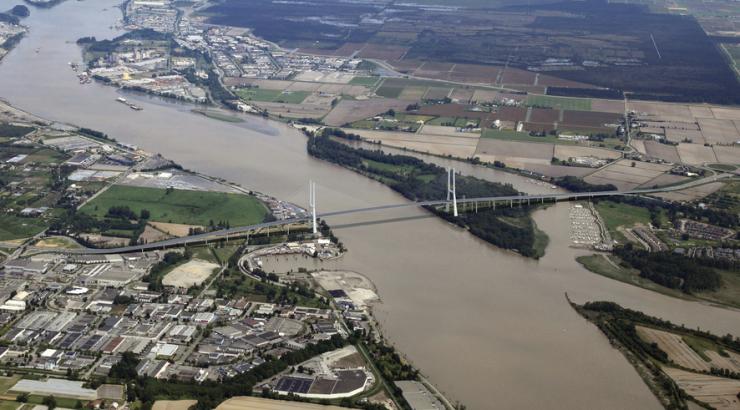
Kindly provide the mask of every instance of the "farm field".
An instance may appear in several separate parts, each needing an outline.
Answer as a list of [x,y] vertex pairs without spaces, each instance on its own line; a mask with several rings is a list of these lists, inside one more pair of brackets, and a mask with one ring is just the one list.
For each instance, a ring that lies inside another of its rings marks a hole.
[[649,212],[646,208],[638,207],[627,204],[609,201],[600,201],[595,204],[596,210],[602,218],[611,236],[615,238],[623,238],[619,231],[622,228],[630,228],[637,224],[641,224],[646,225],[650,223],[650,216]]
[[503,139],[481,138],[476,150],[476,155],[483,157],[490,161],[496,160],[501,161],[507,164],[518,165],[524,167],[528,164],[538,164],[549,165],[553,156],[554,148],[554,144],[501,140]]
[[149,210],[151,214],[150,220],[155,221],[186,224],[207,225],[212,222],[226,221],[232,226],[256,224],[263,221],[268,213],[267,208],[256,198],[246,195],[209,192],[132,187],[115,185],[83,207],[80,211],[100,218],[104,217],[110,207],[117,206],[127,206],[138,215],[143,208]]
[[373,98],[374,99],[360,100],[356,101],[343,99],[324,117],[323,122],[330,126],[342,126],[357,121],[367,119],[386,112],[391,109],[398,111],[405,109],[410,103],[409,101],[403,101],[395,99],[391,99]]
[[353,133],[359,135],[363,138],[372,141],[380,141],[382,144],[398,148],[404,148],[424,153],[445,156],[449,155],[460,158],[469,158],[474,155],[478,144],[478,138],[464,137],[457,137],[400,132],[389,132],[370,130],[342,129],[348,133]]
[[670,170],[671,166],[668,165],[626,160],[623,159],[615,162],[587,176],[584,181],[593,184],[613,184],[620,190],[632,189],[649,181]]
[[667,353],[670,360],[679,366],[700,371],[709,371],[711,368],[710,364],[705,360],[683,340],[681,336],[673,333],[641,326],[637,326],[638,335],[644,340],[649,343],[656,343],[660,349]]
[[592,100],[588,99],[561,97],[542,95],[535,95],[531,94],[527,96],[526,103],[529,106],[543,107],[579,111],[590,111],[592,108]]
[[242,99],[246,101],[269,102],[278,102],[296,104],[302,103],[310,93],[306,91],[290,91],[268,90],[259,88],[257,89],[245,89],[236,91],[236,94]]
[[737,392],[740,391],[740,380],[733,380],[695,373],[668,367],[664,367],[663,371],[674,380],[679,387],[698,400],[708,404],[718,410],[737,410],[740,405],[740,398],[737,397]]

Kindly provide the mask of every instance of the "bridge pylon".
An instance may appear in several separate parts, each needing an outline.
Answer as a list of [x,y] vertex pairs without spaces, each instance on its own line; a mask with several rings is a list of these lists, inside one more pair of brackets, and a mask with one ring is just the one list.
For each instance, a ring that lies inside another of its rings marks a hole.
[[[447,201],[452,201],[453,207],[453,216],[456,217],[458,216],[458,211],[456,195],[455,180],[455,172],[454,168],[449,168],[447,178]],[[449,202],[446,209],[449,210]]]
[[318,233],[317,224],[316,201],[316,189],[315,182],[311,181],[309,183],[309,203],[311,215],[312,223],[312,230],[314,236]]

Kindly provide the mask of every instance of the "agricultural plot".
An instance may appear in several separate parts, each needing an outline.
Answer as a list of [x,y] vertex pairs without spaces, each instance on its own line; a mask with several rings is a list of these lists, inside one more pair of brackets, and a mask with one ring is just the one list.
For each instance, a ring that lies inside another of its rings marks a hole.
[[664,186],[671,185],[686,181],[690,178],[679,175],[676,175],[668,173],[664,173],[653,179],[639,186],[639,188],[648,188]]
[[591,110],[595,112],[604,112],[618,114],[623,115],[625,110],[625,105],[624,101],[620,100],[591,99]]
[[680,144],[676,147],[682,163],[693,165],[700,165],[706,163],[712,163],[719,162],[712,147],[696,144]]
[[302,103],[310,93],[305,91],[288,91],[270,90],[259,88],[255,89],[244,89],[236,91],[236,94],[242,99],[246,101],[267,102],[275,102],[297,104]]
[[670,170],[671,166],[668,165],[626,160],[619,160],[589,175],[585,179],[586,182],[594,184],[612,184],[621,190],[626,190],[634,188],[647,182]]
[[677,143],[685,143],[687,140],[694,144],[704,144],[705,142],[704,136],[703,136],[701,131],[697,129],[683,129],[665,128],[665,136],[667,140]]
[[197,400],[158,400],[152,405],[152,410],[188,410],[197,403]]
[[646,152],[649,157],[658,158],[668,162],[679,163],[680,159],[676,146],[664,144],[653,140],[647,140],[643,142]]
[[480,132],[470,132],[458,131],[458,128],[454,127],[446,126],[424,125],[420,132],[424,134],[432,135],[451,136],[455,137],[472,138],[476,139],[480,137]]
[[31,237],[44,230],[47,225],[42,219],[36,218],[25,218],[7,214],[3,215],[0,215],[0,241],[4,241]]
[[638,335],[644,340],[649,343],[656,343],[660,349],[667,353],[670,360],[676,364],[683,367],[700,371],[709,371],[711,368],[710,364],[706,361],[683,340],[681,336],[668,332],[645,327],[641,326],[637,326]]
[[448,155],[459,158],[469,158],[474,155],[478,144],[478,138],[471,138],[470,136],[460,137],[445,136],[403,132],[389,132],[370,130],[366,130],[344,129],[345,132],[357,134],[367,140],[380,142],[384,145],[412,150],[433,155],[448,156]]
[[341,410],[345,408],[334,406],[327,406],[309,403],[294,402],[279,400],[274,400],[256,397],[234,397],[225,401],[218,406],[215,410]]
[[592,104],[591,99],[586,99],[540,95],[528,95],[525,103],[530,106],[552,108],[556,108],[565,110],[582,111],[590,111],[592,108]]
[[114,185],[83,207],[80,211],[100,218],[104,217],[110,208],[114,206],[127,206],[138,215],[142,209],[150,210],[150,220],[155,221],[201,225],[207,225],[212,222],[227,221],[233,226],[256,224],[263,221],[268,213],[267,207],[254,197],[246,195],[215,192],[207,192],[133,187]]
[[711,183],[697,186],[679,191],[664,192],[654,195],[667,200],[680,202],[697,200],[705,197],[717,191],[722,188],[724,184],[721,182],[713,182]]
[[673,368],[663,368],[663,370],[679,387],[698,400],[708,404],[718,410],[737,410],[740,406],[740,398],[736,397],[740,389],[740,380],[727,379],[713,376],[695,373]]
[[348,83],[352,85],[357,85],[369,87],[374,87],[379,81],[381,77],[372,76],[366,77],[358,76],[354,76]]
[[713,149],[717,159],[719,163],[729,164],[733,164],[740,165],[740,147],[734,146],[714,146]]
[[681,104],[664,103],[658,102],[634,101],[629,101],[627,105],[628,110],[636,112],[639,117],[658,117],[667,120],[676,120],[681,121],[692,117],[691,111],[687,105]]
[[257,104],[261,108],[265,110],[271,114],[288,118],[320,118],[326,115],[330,109],[330,105],[325,104],[289,103],[267,102],[262,102]]
[[600,148],[585,147],[569,145],[556,145],[554,149],[554,157],[561,159],[567,159],[573,157],[593,157],[603,159],[610,159],[612,160],[621,158],[622,154],[616,151]]
[[403,110],[410,102],[392,99],[383,99],[375,98],[361,101],[342,100],[329,112],[323,120],[324,123],[330,126],[340,126],[375,116],[386,112],[391,109],[398,111]]
[[697,119],[706,142],[712,144],[732,144],[740,140],[740,132],[733,121],[720,119]]
[[554,153],[554,144],[511,141],[489,138],[481,138],[475,153],[490,162],[496,160],[501,161],[507,164],[518,164],[524,166],[527,164],[542,164],[549,165]]

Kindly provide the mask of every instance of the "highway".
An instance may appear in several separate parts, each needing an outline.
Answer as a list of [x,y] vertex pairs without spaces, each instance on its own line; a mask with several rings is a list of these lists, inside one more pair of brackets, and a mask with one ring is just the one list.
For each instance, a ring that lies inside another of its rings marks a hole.
[[[307,216],[238,227],[156,242],[115,248],[95,249],[79,249],[47,250],[34,253],[104,254],[111,254],[140,252],[188,245],[192,245],[227,239],[240,237],[252,231],[274,227],[310,221],[311,217]],[[654,193],[677,191],[712,182],[719,179],[733,177],[733,174],[722,174],[688,182],[684,184],[652,189],[639,189],[623,191],[611,191],[572,193],[562,193],[531,195],[507,196],[498,196],[457,199],[458,205],[481,203],[486,204],[494,203],[499,206],[513,206],[552,202],[616,196],[644,195]],[[325,218],[351,214],[373,212],[410,207],[438,206],[452,204],[452,200],[443,199],[417,202],[410,202],[327,212],[316,214],[320,218]]]

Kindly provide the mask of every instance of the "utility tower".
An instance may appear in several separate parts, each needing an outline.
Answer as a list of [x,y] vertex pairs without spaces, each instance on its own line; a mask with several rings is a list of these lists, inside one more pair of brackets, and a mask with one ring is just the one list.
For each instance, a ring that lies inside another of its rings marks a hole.
[[[454,168],[449,168],[447,178],[447,201],[452,200],[453,206],[453,216],[456,217],[458,216],[458,212],[456,196],[455,179],[455,172]],[[449,211],[449,204],[448,209]]]
[[314,181],[309,181],[309,193],[310,197],[309,199],[309,203],[312,219],[312,231],[315,236],[318,231],[317,227],[316,204],[316,189]]

